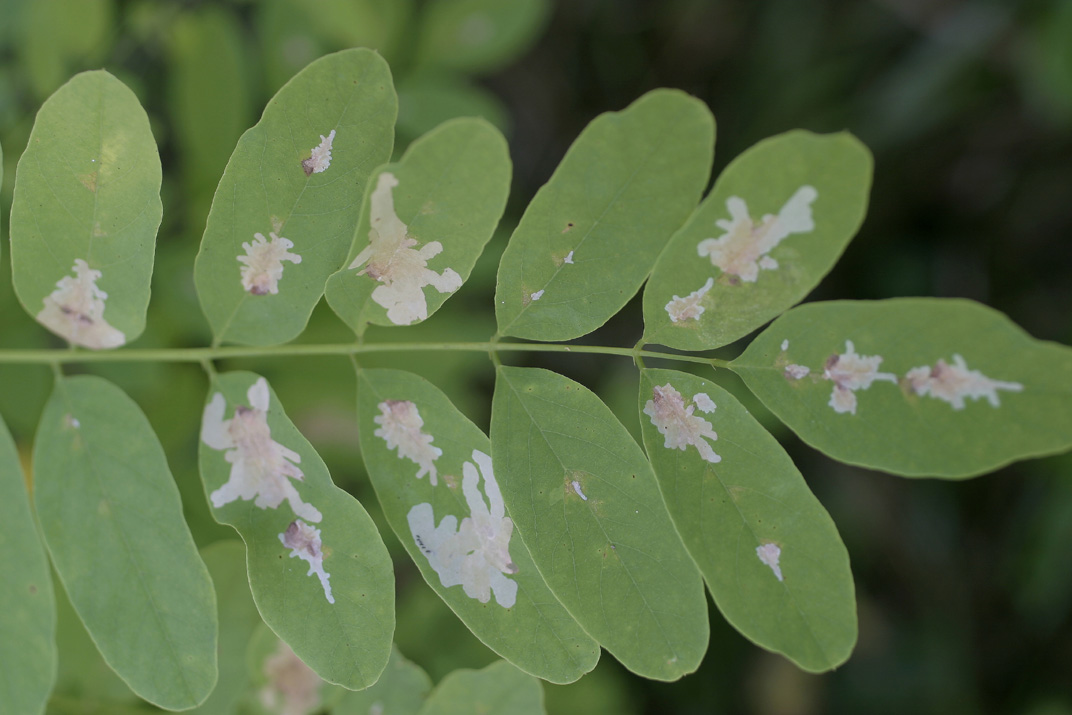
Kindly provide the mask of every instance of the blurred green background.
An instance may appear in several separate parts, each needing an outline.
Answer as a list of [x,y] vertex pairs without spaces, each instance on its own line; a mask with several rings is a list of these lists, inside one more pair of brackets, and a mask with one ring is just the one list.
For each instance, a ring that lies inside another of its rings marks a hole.
[[[41,102],[75,72],[103,66],[132,87],[148,111],[164,162],[164,206],[148,329],[134,347],[205,345],[211,339],[193,290],[192,265],[216,182],[241,132],[255,122],[268,98],[295,72],[321,54],[352,46],[374,46],[391,62],[400,97],[398,149],[446,118],[483,114],[507,132],[516,169],[511,202],[501,230],[460,294],[430,321],[400,334],[372,328],[368,339],[482,340],[494,332],[491,297],[497,260],[511,227],[579,131],[599,112],[618,109],[657,85],[683,88],[709,103],[719,122],[715,172],[755,141],[790,128],[856,132],[876,153],[875,180],[869,217],[843,259],[810,299],[927,295],[972,297],[1004,311],[1036,337],[1072,344],[1072,3],[1067,0],[768,0],[277,0],[221,2],[146,0],[0,0],[0,142],[4,147],[3,234],[18,160]],[[749,644],[712,609],[711,646],[700,672],[669,685],[630,676],[606,654],[596,671],[575,685],[545,687],[551,713],[1072,713],[1072,457],[1028,461],[965,483],[902,479],[835,463],[805,447],[752,400],[745,402],[781,439],[840,529],[854,563],[861,635],[854,657],[836,672],[814,677]],[[437,680],[456,667],[479,667],[493,659],[424,584],[381,519],[357,451],[353,374],[345,359],[243,360],[219,367],[255,369],[269,378],[293,419],[325,457],[336,481],[364,501],[396,557],[399,648]],[[141,404],[165,445],[198,545],[234,536],[210,518],[196,470],[196,440],[205,382],[198,367],[140,364],[94,367],[128,391]],[[485,358],[463,354],[376,358],[366,364],[410,368],[434,380],[477,424],[487,427],[493,373]],[[117,712],[130,697],[120,682],[104,677],[78,622],[61,603],[61,672],[54,712],[80,697],[108,703],[101,712]],[[525,362],[552,368],[591,385],[635,432],[638,376],[629,361],[591,356],[540,357]],[[25,454],[51,384],[47,367],[0,366],[0,409]],[[5,252],[0,283],[0,348],[61,347],[16,305]],[[630,346],[641,334],[639,300],[585,341]],[[321,305],[302,342],[349,341],[349,332]],[[740,391],[731,375],[716,378]]]

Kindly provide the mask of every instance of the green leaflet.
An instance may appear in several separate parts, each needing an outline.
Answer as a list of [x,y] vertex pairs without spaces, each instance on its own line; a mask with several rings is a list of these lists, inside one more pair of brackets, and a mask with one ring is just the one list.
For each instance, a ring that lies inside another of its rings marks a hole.
[[808,444],[837,459],[906,476],[968,477],[987,472],[1017,459],[1059,452],[1072,447],[1072,351],[1068,347],[1034,340],[1002,314],[969,300],[905,298],[873,302],[836,301],[802,305],[779,317],[731,366],[768,407]]
[[199,715],[231,715],[248,688],[250,679],[246,662],[247,646],[255,631],[262,621],[252,598],[245,568],[245,549],[241,542],[234,540],[214,542],[202,550],[201,554],[214,584],[219,617],[219,645],[218,649],[220,670],[218,684],[206,701],[193,711]]
[[418,715],[469,715],[476,713],[483,715],[544,715],[543,692],[539,681],[504,661],[498,661],[479,671],[465,669],[454,671],[442,680],[433,691],[421,709]]
[[351,689],[363,689],[375,682],[388,660],[394,627],[394,575],[389,555],[369,515],[354,498],[334,485],[323,461],[286,416],[264,379],[246,371],[218,375],[211,386],[202,426],[199,459],[202,478],[215,518],[234,527],[246,542],[248,574],[253,596],[264,622],[324,679]]
[[421,668],[408,660],[394,647],[387,667],[376,684],[362,691],[348,691],[332,710],[332,715],[368,715],[377,711],[386,715],[416,715],[427,697],[432,688],[431,679]]
[[427,319],[466,280],[501,217],[509,191],[511,165],[507,145],[499,131],[483,119],[452,119],[413,143],[399,162],[374,170],[366,189],[361,216],[345,266],[328,280],[326,295],[331,308],[359,335],[369,323],[384,325],[407,325]]
[[713,190],[674,237],[657,261],[644,295],[645,341],[685,350],[702,350],[725,345],[749,333],[803,299],[831,269],[859,227],[866,212],[873,164],[869,150],[849,133],[823,135],[797,130],[761,141],[734,160],[720,176]]
[[242,715],[274,715],[309,714],[334,711],[334,706],[347,691],[339,686],[325,682],[310,667],[297,657],[292,648],[262,623],[254,632],[247,645],[245,661],[249,683],[244,697],[236,711]]
[[39,539],[15,445],[4,423],[0,420],[0,525],[0,573],[4,574],[0,582],[0,660],[0,703],[12,713],[42,713],[56,677],[57,653],[55,644],[56,606],[46,553]]
[[415,75],[411,74],[396,83],[399,105],[398,122],[396,128],[398,146],[404,146],[421,135],[434,129],[442,123],[458,117],[480,117],[487,120],[501,131],[509,135],[511,122],[509,114],[503,102],[492,92],[461,77],[442,72],[428,72]]
[[260,121],[241,137],[216,191],[194,270],[197,293],[217,340],[257,345],[277,344],[294,338],[303,330],[330,274],[340,267],[352,238],[361,207],[358,201],[371,170],[390,157],[397,104],[388,67],[378,54],[368,49],[352,49],[324,57],[309,65],[284,86],[268,104]]
[[101,64],[109,54],[115,37],[115,3],[111,0],[81,0],[72,3],[67,0],[34,0],[21,3],[22,8],[4,8],[4,24],[16,28],[20,64],[36,97],[44,98],[60,86],[74,69]]
[[139,407],[118,388],[100,377],[83,376],[59,379],[42,416],[34,447],[34,502],[53,563],[73,605],[107,662],[140,697],[167,709],[189,709],[205,700],[217,681],[217,621],[211,581],[182,516],[180,500],[160,444]]
[[416,54],[419,64],[441,66],[464,72],[476,72],[492,70],[503,67],[529,49],[537,40],[550,16],[551,4],[545,0],[515,0],[505,3],[494,0],[442,0],[425,6],[422,13]]
[[[552,594],[515,529],[502,523],[502,513],[496,515],[492,484],[501,484],[510,477],[497,466],[490,470],[490,442],[483,432],[460,413],[437,387],[415,375],[401,371],[377,369],[359,371],[358,402],[362,454],[386,518],[428,583],[479,639],[527,673],[557,683],[573,682],[595,667],[600,649]],[[471,526],[505,536],[505,555],[491,547],[481,550],[473,544],[465,545],[464,534]],[[441,556],[459,544],[465,565],[483,573],[484,589],[459,573],[464,563]],[[467,473],[471,474],[473,493],[466,493]]]
[[713,158],[714,120],[704,103],[679,91],[662,89],[647,93],[624,110],[598,116],[577,138],[553,175],[532,200],[513,235],[500,263],[495,303],[500,333],[537,340],[569,340],[591,332],[617,313],[638,290],[670,236],[695,208],[708,179]]
[[707,647],[709,631],[702,579],[671,522],[650,465],[633,439],[596,395],[566,377],[541,369],[502,367],[498,372],[492,414],[492,442],[497,470],[501,473],[503,495],[516,528],[552,591],[587,631],[631,671],[648,678],[672,681],[696,669]]
[[162,216],[160,160],[146,114],[134,94],[121,82],[103,70],[78,74],[47,100],[38,113],[27,148],[18,164],[11,217],[12,265],[14,288],[25,310],[53,332],[74,343],[91,348],[114,348],[137,338],[143,330],[149,298],[157,229]]
[[814,672],[830,670],[848,659],[857,637],[855,597],[848,555],[834,524],[778,442],[727,391],[697,376],[677,371],[645,369],[641,374],[640,406],[644,443],[674,523],[699,567],[720,610],[735,628],[759,645],[785,655],[803,669]]

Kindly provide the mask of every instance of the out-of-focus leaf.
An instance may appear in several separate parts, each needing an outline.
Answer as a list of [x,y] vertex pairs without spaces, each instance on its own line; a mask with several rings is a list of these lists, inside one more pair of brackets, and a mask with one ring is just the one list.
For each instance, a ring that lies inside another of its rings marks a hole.
[[494,70],[505,66],[527,51],[537,40],[551,14],[551,3],[546,0],[512,0],[506,3],[495,0],[438,0],[426,5],[422,14],[416,56],[419,64],[440,66],[466,72],[478,72]]
[[340,267],[353,238],[366,180],[374,168],[390,157],[397,102],[385,60],[371,50],[355,48],[321,58],[299,73],[269,102],[259,123],[243,134],[216,191],[195,266],[195,281],[201,304],[218,341],[263,345],[288,341],[300,334],[323,291],[327,277]]
[[398,163],[379,168],[370,176],[354,240],[343,269],[331,276],[325,294],[333,310],[359,335],[367,324],[410,325],[431,316],[468,277],[483,248],[492,235],[504,209],[510,186],[511,166],[506,140],[490,123],[479,119],[457,119],[446,123],[414,143]]
[[707,606],[700,574],[675,530],[651,468],[641,449],[598,397],[579,384],[550,371],[503,366],[498,371],[492,414],[493,457],[502,483],[502,493],[515,526],[552,591],[586,631],[634,673],[653,679],[674,680],[698,668],[708,642]]
[[498,661],[479,671],[459,670],[449,675],[438,684],[419,711],[420,715],[470,715],[475,712],[484,715],[544,715],[542,688],[538,680],[504,661]]
[[341,700],[332,710],[332,715],[367,715],[371,713],[380,713],[384,715],[416,715],[427,697],[432,688],[432,682],[426,673],[418,666],[408,660],[395,647],[387,667],[376,684],[362,691],[349,691],[344,694]]
[[146,115],[135,95],[121,82],[103,70],[78,74],[46,101],[40,110],[16,174],[11,227],[13,279],[17,295],[27,312],[59,336],[89,348],[113,348],[137,338],[144,328],[152,272],[156,233],[163,212],[160,198],[161,170],[159,155]]
[[[110,49],[115,38],[114,5],[112,0],[33,0],[23,4],[18,36],[19,40],[19,57],[36,95],[42,98],[48,95],[64,82],[71,70],[99,65]],[[4,25],[16,25],[16,19],[4,14]]]
[[0,421],[0,570],[0,662],[0,703],[12,712],[32,714],[42,712],[56,677],[57,667],[55,602],[46,554],[38,535],[15,445],[4,423]]
[[297,431],[263,378],[245,371],[218,375],[213,381],[202,425],[200,451],[201,475],[216,519],[234,527],[246,543],[248,575],[253,596],[263,620],[324,680],[358,690],[374,683],[388,661],[394,627],[394,578],[390,557],[367,511],[351,496],[334,485],[324,463],[308,441]]
[[168,709],[188,709],[204,701],[216,683],[217,622],[211,581],[182,517],[181,504],[162,449],[140,408],[118,388],[97,376],[60,378],[41,418],[34,449],[34,501],[52,561],[76,610],[107,662],[140,697]]
[[[497,484],[503,477],[491,471],[489,439],[456,409],[439,389],[416,375],[395,370],[362,370],[358,377],[358,402],[362,455],[389,523],[431,587],[485,644],[524,671],[555,683],[573,682],[595,666],[600,649],[555,598],[508,519],[502,519],[503,504]],[[496,546],[480,549],[465,541],[469,534],[486,532],[497,534]]]
[[637,292],[667,241],[695,207],[709,176],[713,156],[714,120],[704,103],[677,90],[652,90],[622,111],[603,114],[588,125],[571,147],[557,169],[528,206],[501,260],[495,301],[497,323],[502,334],[538,340],[568,340],[587,334],[607,321]]
[[968,477],[987,472],[1015,460],[1063,451],[1072,446],[1072,348],[1034,340],[1004,315],[982,305],[966,300],[905,298],[874,302],[839,301],[807,304],[791,310],[768,327],[731,366],[766,405],[806,442],[836,459],[906,476]]
[[794,131],[762,141],[734,160],[720,176],[713,190],[674,237],[659,258],[644,293],[645,341],[685,350],[702,350],[722,346],[742,337],[802,300],[832,267],[863,221],[871,180],[872,159],[866,147],[849,134],[823,135]]
[[261,624],[255,631],[248,643],[245,662],[249,684],[245,697],[236,711],[244,715],[310,715],[328,710],[334,712],[334,706],[347,690],[327,682],[296,656],[291,648],[265,625]]
[[721,612],[736,629],[759,645],[783,654],[806,671],[821,672],[838,666],[849,657],[857,637],[855,597],[848,555],[834,524],[778,442],[725,390],[696,376],[669,370],[643,370],[641,374],[640,408],[644,442],[670,514],[691,555],[697,563]]
[[460,117],[482,117],[505,134],[509,135],[510,123],[507,109],[494,94],[457,76],[443,73],[409,75],[397,83],[399,107],[397,129],[399,146],[430,131],[448,120]]

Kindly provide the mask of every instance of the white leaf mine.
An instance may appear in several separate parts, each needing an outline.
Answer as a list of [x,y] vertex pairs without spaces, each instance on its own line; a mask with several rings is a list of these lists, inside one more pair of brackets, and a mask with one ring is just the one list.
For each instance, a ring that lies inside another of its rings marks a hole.
[[424,424],[415,403],[408,401],[387,400],[378,404],[381,415],[373,418],[374,422],[381,426],[372,433],[385,441],[389,450],[397,449],[399,459],[408,459],[419,466],[416,476],[419,479],[427,473],[431,486],[437,486],[437,472],[434,462],[442,454],[442,450],[431,445],[434,437],[421,431]]
[[221,393],[216,392],[204,411],[201,433],[201,440],[212,449],[225,450],[224,459],[232,465],[228,481],[209,496],[213,506],[218,508],[237,500],[254,500],[254,505],[262,509],[276,509],[285,499],[296,515],[311,522],[319,522],[322,516],[318,509],[302,501],[290,479],[304,480],[303,472],[296,466],[300,461],[300,455],[271,439],[267,418],[270,400],[267,382],[259,377],[247,391],[249,406],[237,406],[232,419],[223,420],[226,402]]
[[321,687],[324,681],[296,655],[286,643],[280,640],[275,652],[265,660],[262,671],[267,681],[258,692],[259,703],[272,715],[307,715],[319,711],[321,704]]
[[572,249],[565,257],[563,262],[566,264],[574,264],[574,252]]
[[[473,450],[472,461],[464,462],[462,488],[470,513],[459,525],[456,516],[446,515],[436,528],[431,503],[416,504],[408,513],[407,519],[415,542],[438,575],[443,587],[462,585],[466,595],[486,604],[493,593],[499,606],[510,609],[516,603],[517,583],[506,576],[519,572],[510,557],[508,549],[513,527],[511,519],[505,516],[504,503],[493,472],[491,458],[478,450]],[[487,504],[479,488],[482,473]]]
[[702,458],[709,463],[717,463],[722,460],[706,440],[717,440],[717,435],[708,421],[693,414],[697,405],[690,404],[686,407],[683,397],[671,384],[653,387],[653,396],[645,405],[643,412],[649,416],[652,423],[664,437],[664,448],[685,450],[690,445],[694,446]]
[[571,485],[576,494],[583,500],[587,502],[588,497],[583,493],[581,484],[576,480],[572,480]]
[[39,322],[72,343],[93,349],[115,348],[125,343],[124,333],[110,325],[103,317],[107,294],[95,285],[102,275],[100,270],[91,269],[84,259],[75,259],[73,267],[74,277],[65,276],[56,283],[56,287],[43,301],[43,309],[35,316]]
[[947,402],[956,410],[964,410],[966,397],[975,400],[985,399],[994,407],[1000,407],[999,390],[1018,392],[1023,391],[1023,384],[990,379],[977,370],[970,370],[962,356],[954,353],[952,365],[940,358],[934,366],[923,366],[914,368],[908,371],[906,378],[911,388],[917,395],[927,396]]
[[781,344],[781,350],[784,352],[788,350],[789,346],[789,340],[784,338]]
[[738,278],[744,282],[756,282],[760,270],[774,270],[779,267],[778,262],[768,254],[789,235],[814,231],[815,226],[812,216],[811,205],[819,195],[813,186],[804,185],[793,194],[777,215],[765,214],[758,223],[753,221],[744,200],[735,196],[728,198],[726,204],[731,219],[720,219],[715,223],[724,233],[717,237],[704,239],[697,246],[698,256],[709,257],[712,264],[727,274]]
[[328,169],[330,165],[332,157],[331,152],[333,141],[336,135],[336,131],[332,129],[328,136],[320,135],[321,140],[320,144],[312,149],[309,158],[301,162],[303,170],[307,176],[316,173],[321,173]]
[[291,549],[290,558],[297,557],[309,564],[308,576],[316,574],[320,581],[327,601],[331,604],[335,603],[329,582],[330,576],[324,569],[323,562],[322,542],[320,536],[320,530],[309,525],[299,518],[291,523],[285,531],[277,536],[286,548]]
[[846,340],[846,349],[844,353],[831,355],[825,364],[823,377],[835,383],[828,404],[838,413],[856,414],[857,402],[855,390],[867,390],[875,380],[897,383],[897,377],[890,373],[879,372],[878,369],[883,360],[882,356],[865,356],[857,354],[852,341]]
[[784,373],[787,379],[798,380],[802,379],[810,374],[810,369],[806,366],[798,364],[789,364],[785,366]]
[[423,288],[429,284],[441,293],[452,293],[462,286],[462,278],[451,267],[444,268],[441,274],[427,268],[428,261],[443,251],[443,245],[434,240],[417,249],[418,241],[407,234],[408,226],[400,220],[395,211],[392,190],[399,185],[398,179],[389,171],[380,174],[371,197],[369,244],[350,264],[349,270],[365,266],[358,272],[382,283],[372,291],[372,300],[386,309],[388,320],[397,325],[408,325],[428,317],[428,310]]
[[533,302],[540,300],[543,296],[546,291],[542,289],[534,292],[529,296],[530,301]]
[[693,401],[697,408],[701,411],[708,414],[714,412],[717,406],[709,396],[705,393],[698,393],[693,396]]
[[689,320],[698,320],[706,309],[700,304],[704,296],[712,287],[714,283],[714,278],[709,278],[703,286],[685,297],[681,297],[675,294],[665,307],[672,322],[677,323]]
[[238,262],[244,264],[240,270],[241,284],[244,290],[253,295],[279,294],[278,284],[282,277],[284,268],[283,261],[288,261],[297,264],[301,263],[301,256],[288,250],[295,245],[288,238],[278,236],[275,232],[269,232],[270,240],[266,239],[260,232],[254,234],[254,240],[250,242],[243,242],[242,246],[246,253],[237,257]]
[[761,562],[770,567],[779,582],[783,581],[783,575],[779,564],[781,550],[776,544],[768,542],[756,547],[756,552],[757,556]]

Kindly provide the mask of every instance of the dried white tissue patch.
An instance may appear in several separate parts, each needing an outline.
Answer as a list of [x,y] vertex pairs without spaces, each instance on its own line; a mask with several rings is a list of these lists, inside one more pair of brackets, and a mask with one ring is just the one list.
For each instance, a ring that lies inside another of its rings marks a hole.
[[928,396],[948,402],[957,411],[965,408],[965,398],[976,400],[985,398],[993,407],[1000,407],[999,390],[1018,392],[1023,391],[1023,384],[990,379],[977,370],[970,370],[962,356],[954,353],[952,366],[940,358],[934,366],[925,366],[914,368],[905,375],[915,394],[923,396]]
[[807,366],[796,364],[787,364],[784,370],[785,376],[790,379],[798,380],[802,379],[810,374],[810,370]]
[[776,544],[767,542],[761,545],[756,548],[756,553],[760,561],[770,567],[779,582],[783,581],[783,576],[779,565],[780,555],[780,549]]
[[437,486],[437,472],[434,462],[442,454],[442,450],[431,445],[434,437],[421,431],[424,423],[415,404],[409,401],[388,400],[377,405],[382,414],[372,419],[381,426],[374,431],[374,435],[385,440],[388,450],[397,448],[399,459],[408,459],[418,465],[419,469],[416,475],[418,479],[428,473],[431,486]]
[[681,322],[687,320],[696,320],[704,313],[705,309],[700,303],[705,294],[710,290],[714,283],[714,278],[709,278],[702,287],[683,298],[675,294],[672,300],[664,307],[673,323]]
[[261,688],[258,694],[262,706],[275,715],[308,715],[319,710],[321,704],[320,690],[323,680],[310,668],[296,656],[291,648],[281,640],[276,651],[264,661],[263,672],[268,682]]
[[226,450],[224,457],[232,465],[228,481],[209,496],[213,506],[219,508],[238,499],[247,501],[254,498],[254,505],[262,509],[277,508],[285,499],[296,515],[312,522],[319,522],[323,516],[316,508],[302,501],[290,479],[304,480],[303,472],[296,466],[301,456],[271,439],[267,418],[270,399],[267,383],[264,378],[260,378],[248,389],[249,406],[237,406],[232,419],[223,420],[226,403],[222,393],[216,393],[204,410],[201,438],[206,445],[217,450]]
[[543,296],[545,291],[542,288],[541,290],[534,292],[530,295],[530,301],[534,302],[539,300]]
[[243,289],[254,295],[278,294],[278,284],[283,274],[283,261],[289,261],[295,264],[300,264],[302,260],[301,256],[288,250],[295,245],[287,238],[278,236],[276,232],[270,232],[270,242],[259,232],[254,234],[254,240],[250,242],[243,242],[242,246],[247,255],[237,256],[237,260],[244,265],[240,270]]
[[697,408],[706,413],[711,413],[716,409],[716,405],[710,397],[705,393],[698,393],[693,396],[693,401]]
[[334,601],[329,580],[331,575],[324,571],[322,545],[319,529],[312,527],[299,519],[292,522],[284,532],[278,535],[281,542],[286,548],[291,549],[291,557],[297,557],[309,564],[309,570],[306,575],[317,575],[323,588],[327,601],[334,605]]
[[788,350],[789,346],[789,340],[784,338],[781,344],[781,349],[783,352]]
[[815,226],[812,216],[811,205],[819,195],[813,186],[806,185],[799,188],[776,215],[765,214],[758,224],[751,218],[745,200],[735,196],[730,197],[725,203],[732,219],[719,219],[715,224],[725,232],[720,237],[703,239],[697,247],[699,257],[708,256],[713,264],[727,274],[739,277],[743,282],[756,282],[760,270],[774,270],[779,267],[778,262],[768,255],[779,243],[791,234],[812,232]]
[[571,250],[564,259],[564,263],[567,264],[574,264],[573,255],[574,257],[574,252],[575,251]]
[[583,493],[582,488],[579,482],[574,479],[571,483],[572,487],[578,496],[582,497],[582,500],[587,501],[588,497]]
[[717,463],[721,461],[721,457],[713,451],[706,439],[717,440],[717,436],[709,422],[693,414],[696,406],[691,404],[686,408],[682,395],[669,383],[663,386],[654,386],[653,391],[653,398],[647,402],[643,411],[651,418],[651,422],[665,438],[664,448],[685,450],[688,445],[693,445],[704,460],[710,463]]
[[414,249],[418,242],[407,234],[408,226],[400,220],[395,212],[392,191],[400,183],[392,173],[386,172],[379,175],[376,187],[371,196],[369,244],[350,264],[349,269],[355,269],[367,263],[359,274],[367,275],[381,283],[372,293],[372,299],[387,310],[387,318],[397,325],[407,325],[429,317],[423,287],[429,284],[441,293],[452,293],[462,286],[462,278],[451,267],[444,268],[441,274],[427,268],[428,261],[443,251],[443,245],[437,241],[429,242],[419,249]]
[[846,351],[841,354],[834,354],[826,362],[823,377],[835,383],[830,399],[828,403],[837,413],[847,413],[856,414],[857,400],[854,391],[868,389],[874,381],[885,381],[897,384],[897,377],[890,373],[878,372],[878,368],[884,359],[880,356],[864,356],[856,354],[852,341],[846,340]]
[[35,316],[39,322],[71,342],[91,349],[113,348],[125,344],[125,334],[103,319],[107,294],[96,286],[96,282],[102,275],[101,271],[90,268],[84,259],[75,259],[73,269],[75,277],[65,276],[56,283],[56,289],[43,299],[44,308]]
[[336,135],[336,131],[332,130],[327,137],[320,135],[321,140],[320,144],[312,149],[310,157],[301,162],[304,171],[307,176],[316,173],[323,173],[330,165],[332,157],[331,152],[333,141]]
[[[462,584],[466,595],[487,604],[493,592],[499,605],[509,609],[516,603],[517,583],[506,576],[518,572],[507,551],[514,524],[505,514],[504,503],[493,472],[491,458],[478,450],[473,450],[472,461],[463,463],[463,492],[470,510],[470,516],[464,518],[459,527],[455,515],[445,516],[436,528],[431,504],[424,503],[413,506],[407,517],[414,540],[438,575],[444,588]],[[479,490],[480,474],[483,475],[488,505]]]

